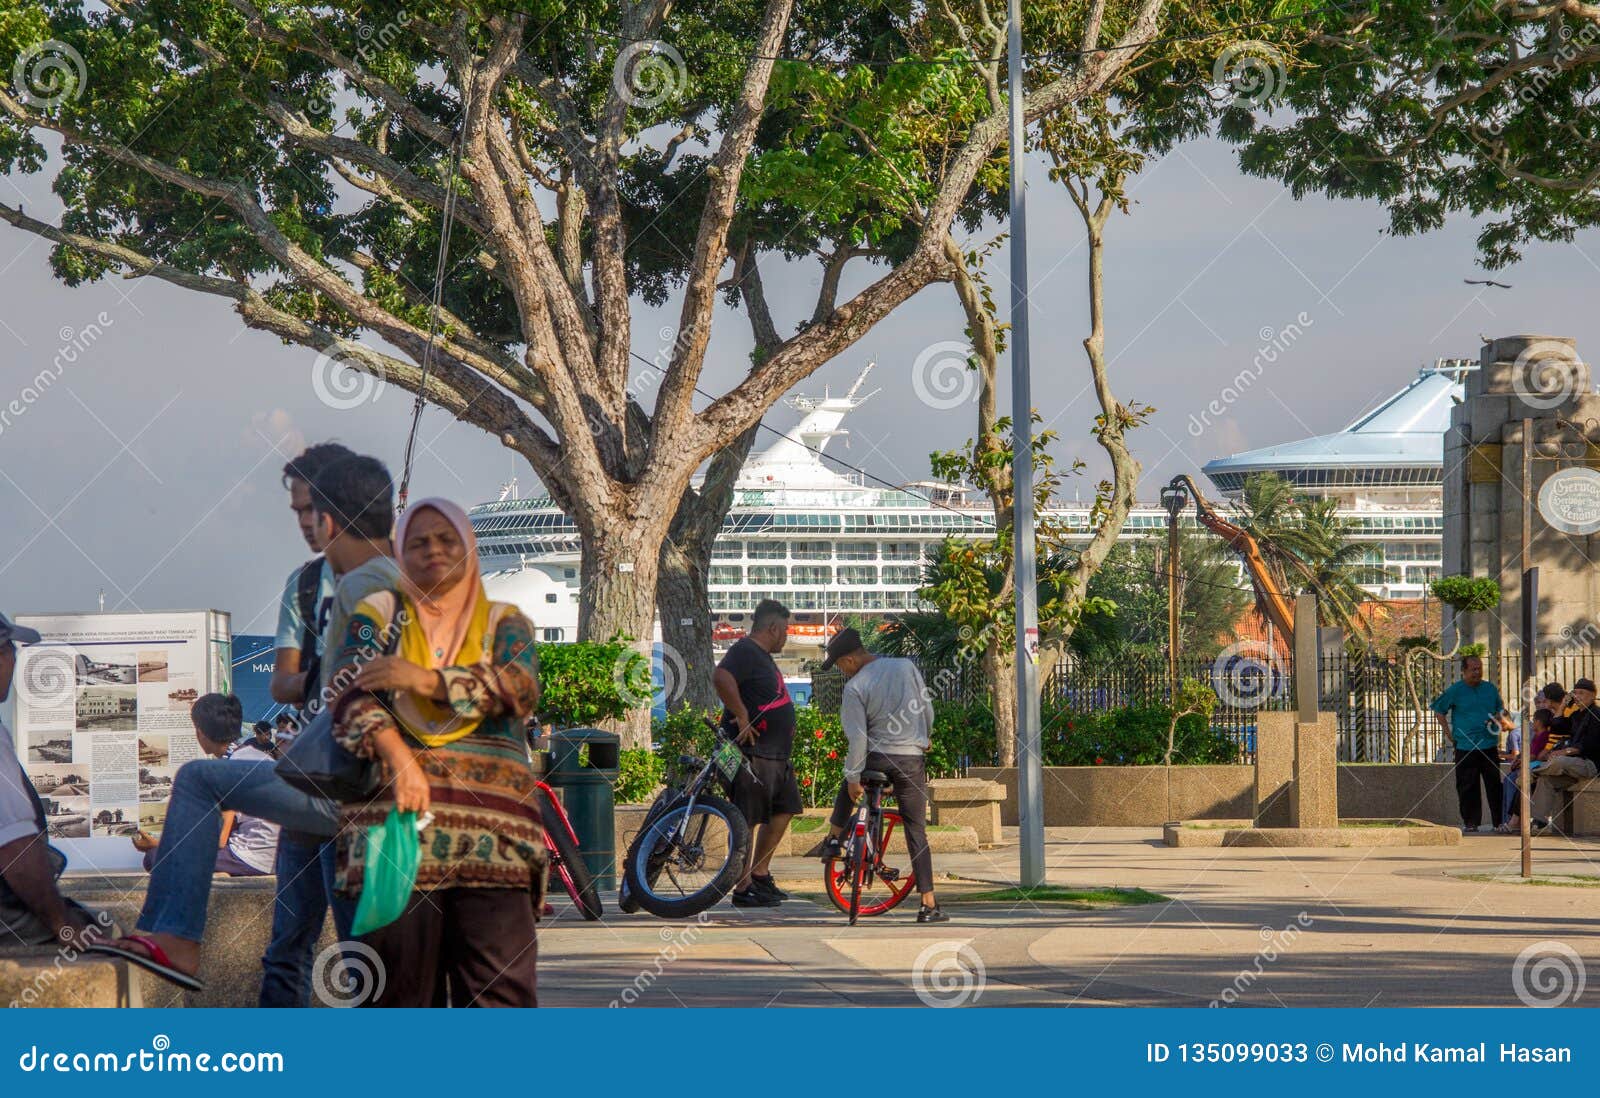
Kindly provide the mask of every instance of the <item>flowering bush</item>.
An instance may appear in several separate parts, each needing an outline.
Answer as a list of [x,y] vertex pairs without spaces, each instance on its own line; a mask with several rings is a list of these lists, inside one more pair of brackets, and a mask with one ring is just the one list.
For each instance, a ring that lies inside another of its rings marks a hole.
[[804,802],[809,807],[832,804],[843,778],[843,769],[847,746],[838,715],[823,712],[814,706],[796,708],[797,727],[792,759]]

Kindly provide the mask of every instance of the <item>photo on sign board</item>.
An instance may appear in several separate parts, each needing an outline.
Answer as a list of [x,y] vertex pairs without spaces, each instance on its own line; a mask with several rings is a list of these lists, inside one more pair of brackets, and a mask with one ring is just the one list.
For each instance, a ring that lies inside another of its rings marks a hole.
[[137,652],[137,670],[139,682],[167,682],[169,673],[168,653],[164,650],[150,650]]
[[164,767],[170,764],[170,741],[167,735],[141,734],[138,738],[138,762],[140,767]]
[[30,764],[27,769],[34,788],[41,796],[68,797],[87,796],[89,791],[89,770],[88,766],[67,763],[54,763]]
[[139,772],[139,798],[140,802],[164,801],[170,796],[177,770],[176,766],[150,767],[141,766]]
[[94,658],[80,652],[77,659],[77,681],[80,686],[131,686],[138,681],[138,669],[136,661],[125,656]]
[[188,711],[200,694],[195,685],[197,677],[187,674],[172,676],[167,685],[172,688],[165,693],[165,708],[176,711]]
[[132,731],[136,728],[137,711],[136,686],[94,686],[81,688],[78,695],[76,711],[78,729],[90,731]]
[[51,838],[90,838],[89,809],[89,798],[85,796],[68,798],[40,797],[44,807],[48,832]]
[[40,736],[30,739],[27,751],[27,760],[30,765],[44,763],[69,763],[73,762],[72,739],[70,734]]
[[167,811],[167,804],[164,800],[159,802],[141,802],[138,811],[138,828],[153,835],[158,834],[164,825],[165,816]]
[[124,807],[104,808],[93,811],[91,822],[91,832],[93,837],[106,837],[131,836],[139,830],[138,813],[132,806]]

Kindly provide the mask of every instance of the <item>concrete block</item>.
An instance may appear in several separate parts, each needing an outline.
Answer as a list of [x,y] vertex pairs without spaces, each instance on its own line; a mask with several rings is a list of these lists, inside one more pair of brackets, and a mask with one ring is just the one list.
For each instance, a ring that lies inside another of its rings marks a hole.
[[1337,828],[1339,816],[1337,798],[1337,719],[1334,713],[1321,713],[1315,723],[1295,723],[1295,778],[1291,803],[1292,826],[1306,829]]
[[0,951],[0,1007],[59,1008],[114,1008],[130,1005],[125,975],[119,962],[86,956],[67,957],[62,951],[48,947],[29,947]]
[[1293,782],[1295,750],[1294,734],[1295,716],[1292,712],[1262,712],[1257,713],[1257,727],[1253,819],[1257,827],[1286,827],[1291,825],[1291,791]]
[[964,779],[936,779],[929,782],[929,791],[935,824],[969,827],[975,832],[979,844],[992,845],[1000,843],[1001,813],[1000,806],[1006,797],[1006,787],[1000,783],[989,780],[968,778]]
[[1600,779],[1591,779],[1585,782],[1575,784],[1568,789],[1571,835],[1600,835]]

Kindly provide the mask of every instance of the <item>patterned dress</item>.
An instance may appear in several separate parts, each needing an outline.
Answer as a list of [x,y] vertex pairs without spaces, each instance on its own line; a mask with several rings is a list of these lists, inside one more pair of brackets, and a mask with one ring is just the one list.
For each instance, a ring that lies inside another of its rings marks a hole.
[[[471,734],[444,746],[426,747],[405,732],[380,696],[368,693],[348,695],[339,702],[335,736],[344,747],[363,757],[375,758],[375,736],[386,728],[399,729],[416,753],[430,785],[430,808],[435,820],[422,834],[417,891],[453,888],[530,888],[547,858],[525,723],[538,698],[538,666],[531,626],[515,608],[497,603],[491,608],[492,657],[478,664],[440,668],[447,687],[447,704],[463,717],[481,721]],[[373,800],[343,805],[344,825],[338,838],[336,886],[344,896],[360,896],[369,827],[382,824],[396,804],[387,785]],[[348,667],[351,671],[374,655],[374,638],[384,637],[400,603],[396,595],[389,592],[367,599],[351,618],[338,651],[330,654],[336,674]]]

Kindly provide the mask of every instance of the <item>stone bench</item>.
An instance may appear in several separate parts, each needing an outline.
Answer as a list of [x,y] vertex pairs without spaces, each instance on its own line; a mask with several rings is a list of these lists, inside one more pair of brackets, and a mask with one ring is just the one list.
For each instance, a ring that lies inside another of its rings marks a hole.
[[1572,784],[1562,794],[1562,805],[1559,818],[1561,831],[1570,835],[1600,835],[1600,777]]
[[1006,787],[999,782],[976,778],[933,779],[928,784],[935,824],[972,828],[980,845],[990,846],[999,844],[1001,833],[1001,804],[1006,800]]
[[86,956],[74,956],[50,946],[13,947],[0,950],[0,1007],[47,1008],[113,1008],[139,1005],[139,982],[130,980],[126,966],[117,961]]
[[[158,1007],[255,1007],[262,975],[260,960],[270,939],[276,884],[275,876],[247,878],[213,877],[199,973],[207,988],[198,993],[184,991],[143,970],[133,969],[127,1005]],[[143,873],[69,875],[62,880],[63,892],[89,907],[107,911],[120,927],[130,930],[136,925],[149,877]],[[317,956],[337,943],[331,916],[326,919]],[[326,964],[319,970],[325,981],[328,975]],[[313,993],[312,1005],[322,1005]],[[0,998],[1,1006],[10,998]]]

